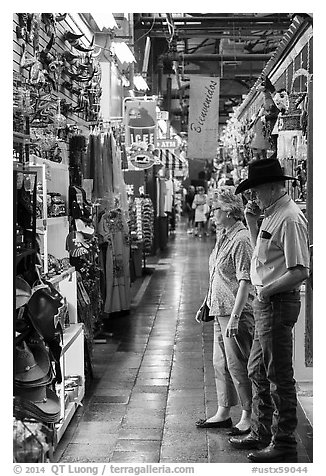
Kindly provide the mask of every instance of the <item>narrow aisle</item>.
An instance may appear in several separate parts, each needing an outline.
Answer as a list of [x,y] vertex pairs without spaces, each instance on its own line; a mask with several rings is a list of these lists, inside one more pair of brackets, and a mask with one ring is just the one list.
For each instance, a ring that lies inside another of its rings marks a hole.
[[[95,344],[95,374],[94,385],[85,401],[84,407],[79,409],[56,451],[56,462],[168,463],[247,462],[246,453],[232,449],[227,440],[227,430],[198,430],[195,425],[196,419],[211,415],[217,409],[212,364],[212,323],[204,323],[204,330],[193,318],[206,292],[208,273],[208,256],[214,244],[213,237],[199,239],[186,234],[180,224],[175,236],[170,238],[168,249],[160,257],[139,305],[126,316],[112,319],[110,330],[114,337],[108,337],[106,344]],[[302,444],[299,449],[300,462],[308,461]],[[235,421],[240,413],[238,406],[231,414]]]

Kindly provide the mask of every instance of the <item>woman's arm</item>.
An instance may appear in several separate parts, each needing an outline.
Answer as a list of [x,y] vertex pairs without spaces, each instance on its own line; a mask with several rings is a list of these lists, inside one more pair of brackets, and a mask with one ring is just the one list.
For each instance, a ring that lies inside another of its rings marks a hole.
[[249,292],[250,282],[246,280],[242,279],[244,280],[240,280],[238,289],[235,301],[231,315],[231,317],[235,314],[240,316],[246,303],[247,303]]
[[248,299],[250,282],[245,279],[240,280],[238,289],[235,301],[233,308],[226,330],[226,337],[235,337],[238,333],[238,326],[241,314],[246,303]]

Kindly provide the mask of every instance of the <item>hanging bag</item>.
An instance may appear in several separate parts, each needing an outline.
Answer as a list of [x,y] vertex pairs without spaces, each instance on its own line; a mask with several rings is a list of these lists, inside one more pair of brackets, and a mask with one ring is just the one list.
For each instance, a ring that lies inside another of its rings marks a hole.
[[[288,111],[284,114],[280,116],[279,131],[283,131],[302,130],[302,120],[301,122],[302,110],[298,107],[305,99],[307,95],[308,85],[310,75],[306,69],[300,68],[294,73],[291,84],[291,90],[289,96],[289,107]],[[306,89],[304,90],[296,90],[295,85],[295,81],[300,82],[300,86],[298,89]],[[303,87],[301,88],[301,82],[303,83]]]
[[203,305],[200,310],[199,319],[202,322],[209,322],[213,320],[214,320],[214,316],[210,316],[209,314],[210,310],[207,304],[207,298],[205,298]]

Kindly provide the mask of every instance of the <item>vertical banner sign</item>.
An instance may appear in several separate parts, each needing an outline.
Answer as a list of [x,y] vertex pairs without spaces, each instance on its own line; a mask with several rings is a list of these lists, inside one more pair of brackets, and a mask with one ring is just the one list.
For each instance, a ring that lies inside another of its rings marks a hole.
[[156,125],[157,121],[156,116],[156,101],[152,100],[129,100],[125,102],[124,120],[125,118],[125,142],[127,147],[131,147],[134,144],[139,143],[152,144],[156,147]]
[[220,86],[220,78],[191,75],[190,80],[189,122],[188,125],[188,157],[192,159],[210,159],[216,156],[218,145],[219,100]]

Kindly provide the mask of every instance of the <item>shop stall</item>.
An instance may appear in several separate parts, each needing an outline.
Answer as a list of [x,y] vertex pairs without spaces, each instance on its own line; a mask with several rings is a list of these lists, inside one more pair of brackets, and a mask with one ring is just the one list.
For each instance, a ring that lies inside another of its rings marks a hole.
[[[235,110],[222,135],[223,153],[231,161],[235,171],[235,182],[246,178],[247,164],[251,159],[268,158],[275,152],[284,170],[285,174],[296,178],[296,180],[287,182],[288,192],[306,215],[309,223],[309,237],[312,245],[313,241],[312,232],[313,228],[312,205],[313,195],[312,172],[313,157],[312,140],[312,89],[313,85],[312,62],[312,46],[313,36],[311,18],[296,16],[276,51],[266,65],[257,81],[239,107]],[[295,333],[295,367],[297,379],[312,380],[312,291],[309,279],[302,288],[302,304],[301,313]],[[297,349],[305,348],[304,358]]]
[[[119,68],[118,47],[108,59],[95,53],[94,36],[90,14],[46,14],[20,13],[13,16],[13,125],[14,221],[16,228],[14,251],[16,279],[16,306],[14,313],[14,457],[17,462],[45,462],[51,460],[52,454],[81,402],[92,377],[92,351],[96,337],[101,334],[106,318],[130,308],[130,252],[129,205],[122,170],[126,165],[124,142],[124,127],[120,117],[103,118],[101,107],[102,93],[115,95],[110,100],[110,112],[116,114],[123,101],[123,74]],[[108,65],[112,76],[109,86],[102,78],[102,69]],[[151,237],[146,230],[142,245],[147,251]],[[143,207],[143,222],[149,219],[148,209]],[[117,83],[113,88],[113,75]]]

